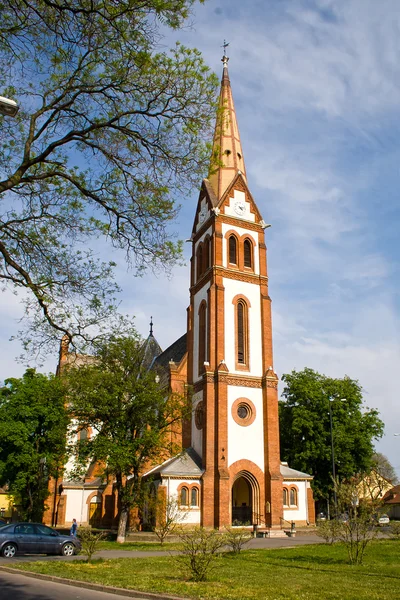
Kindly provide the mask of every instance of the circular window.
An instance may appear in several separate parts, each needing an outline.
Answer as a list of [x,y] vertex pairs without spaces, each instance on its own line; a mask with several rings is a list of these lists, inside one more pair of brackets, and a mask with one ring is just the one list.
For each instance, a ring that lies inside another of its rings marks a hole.
[[240,403],[237,409],[237,414],[240,419],[248,419],[251,414],[251,410],[249,406],[248,405],[244,403]]
[[195,422],[196,428],[200,430],[203,428],[204,424],[204,405],[203,401],[199,401],[197,405],[195,411]]
[[240,398],[235,401],[232,406],[232,417],[236,423],[242,426],[247,426],[251,425],[254,421],[256,417],[256,410],[254,404],[249,400],[245,398]]

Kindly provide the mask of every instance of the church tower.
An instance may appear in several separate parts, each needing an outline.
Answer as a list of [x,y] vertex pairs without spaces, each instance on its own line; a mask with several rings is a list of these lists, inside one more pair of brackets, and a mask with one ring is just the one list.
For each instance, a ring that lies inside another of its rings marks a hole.
[[188,311],[187,356],[187,382],[193,393],[193,416],[191,426],[185,437],[201,460],[203,472],[201,486],[201,524],[206,527],[221,527],[233,524],[259,524],[278,529],[283,514],[282,495],[282,476],[280,470],[277,376],[273,367],[271,313],[271,301],[268,291],[267,258],[265,236],[266,225],[248,188],[244,159],[228,72],[228,58],[224,56],[218,115],[214,138],[210,174],[202,183],[192,233],[190,304]]

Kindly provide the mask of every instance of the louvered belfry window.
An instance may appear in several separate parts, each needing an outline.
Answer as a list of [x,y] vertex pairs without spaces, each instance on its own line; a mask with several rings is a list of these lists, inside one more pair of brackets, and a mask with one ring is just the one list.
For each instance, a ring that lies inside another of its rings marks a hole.
[[237,264],[237,244],[235,236],[231,235],[229,239],[229,263],[233,264]]
[[251,242],[247,239],[244,242],[244,266],[250,268],[252,268],[252,246]]
[[246,325],[245,321],[246,317],[246,308],[244,303],[241,300],[237,305],[237,362],[240,364],[245,364],[246,332]]

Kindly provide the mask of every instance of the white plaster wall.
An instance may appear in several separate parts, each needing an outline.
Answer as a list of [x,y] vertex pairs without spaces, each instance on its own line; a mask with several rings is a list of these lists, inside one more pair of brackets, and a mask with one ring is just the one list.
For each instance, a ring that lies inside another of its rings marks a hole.
[[[185,483],[189,486],[197,483],[201,495],[201,487],[200,480],[178,479],[163,478],[162,485],[166,487],[167,491],[167,498],[174,498],[178,501],[178,488],[180,485]],[[182,509],[182,517],[179,521],[184,524],[196,525],[200,525],[200,518],[201,514],[200,507],[194,508]]]
[[88,497],[93,493],[93,489],[88,490],[86,489],[66,489],[63,494],[67,496],[65,521],[68,523],[72,522],[73,518],[77,519],[78,524],[88,522],[89,514],[88,515],[89,506],[87,502]]
[[[207,292],[210,286],[209,282],[200,289],[197,293],[194,298],[194,303],[193,307],[194,313],[194,320],[193,343],[193,380],[195,381],[199,379],[198,365],[199,339],[199,317],[198,313],[200,304],[204,300],[207,304],[208,296]],[[208,311],[206,311],[206,330],[208,330]],[[206,348],[206,357],[208,354],[208,348]],[[208,338],[206,335],[206,342],[208,345]]]
[[307,489],[307,481],[286,481],[286,480],[282,483],[289,488],[293,485],[298,488],[298,508],[287,508],[287,507],[283,509],[283,518],[288,521],[308,521]]
[[[245,193],[242,191],[234,190],[234,197],[230,199],[229,205],[225,206],[224,211],[225,214],[234,217],[248,220],[249,221],[255,222],[255,214],[250,212],[250,202],[245,201]],[[242,215],[237,214],[234,209],[235,203],[239,201],[245,202],[246,208]]]
[[233,300],[239,293],[248,299],[250,303],[249,312],[249,349],[250,371],[246,371],[246,375],[262,376],[262,351],[261,328],[260,297],[260,289],[258,285],[244,282],[239,282],[228,278],[224,278],[223,283],[225,290],[225,362],[230,372],[239,373],[243,373],[242,370],[236,372],[235,365],[235,317]]
[[260,271],[259,260],[259,254],[258,235],[254,232],[249,230],[244,227],[237,226],[233,226],[229,224],[222,224],[223,244],[223,265],[226,269],[228,266],[228,241],[225,236],[228,231],[235,231],[240,237],[245,235],[253,241],[254,247],[253,249],[254,253],[253,257],[254,263],[254,273],[258,275]]
[[203,398],[203,392],[201,391],[193,395],[193,409],[191,422],[191,426],[192,446],[199,456],[202,457],[203,451],[203,433],[204,429],[200,430],[196,428],[195,421],[195,410],[197,405]]
[[[228,386],[228,467],[237,461],[242,459],[246,459],[253,462],[264,472],[264,449],[263,426],[263,414],[262,391],[261,389],[236,386]],[[232,404],[239,398],[247,398],[254,404],[256,411],[256,417],[254,421],[251,425],[245,427],[240,425],[235,422],[232,416]]]

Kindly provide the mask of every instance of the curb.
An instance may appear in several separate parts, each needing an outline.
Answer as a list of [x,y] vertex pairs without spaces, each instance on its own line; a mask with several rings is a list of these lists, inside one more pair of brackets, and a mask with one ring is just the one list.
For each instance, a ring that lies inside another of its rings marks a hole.
[[0,565],[0,572],[2,571],[14,574],[24,575],[28,577],[39,579],[76,587],[118,595],[145,600],[190,600],[185,598],[169,595],[146,592],[135,590],[130,590],[123,588],[111,587],[93,583],[62,578],[60,577],[47,575],[4,566]]

